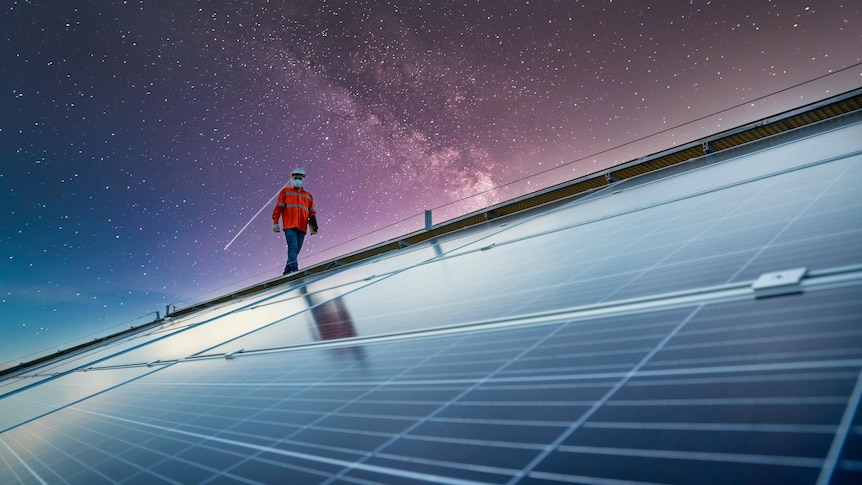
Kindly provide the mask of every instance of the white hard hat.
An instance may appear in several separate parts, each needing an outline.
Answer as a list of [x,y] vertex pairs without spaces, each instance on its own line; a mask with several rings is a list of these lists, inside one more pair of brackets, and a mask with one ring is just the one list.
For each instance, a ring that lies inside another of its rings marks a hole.
[[300,175],[304,177],[305,177],[306,174],[304,169],[301,167],[297,167],[292,171],[291,175]]

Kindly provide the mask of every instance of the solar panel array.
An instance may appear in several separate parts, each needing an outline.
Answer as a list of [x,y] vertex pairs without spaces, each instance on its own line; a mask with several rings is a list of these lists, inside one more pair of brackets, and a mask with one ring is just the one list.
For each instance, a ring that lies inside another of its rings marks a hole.
[[357,265],[314,276],[163,323],[161,326],[0,381],[0,483],[662,483],[862,483],[862,418],[858,414],[862,383],[862,123],[858,116],[830,126],[694,161],[687,166],[615,184],[590,196],[490,222]]

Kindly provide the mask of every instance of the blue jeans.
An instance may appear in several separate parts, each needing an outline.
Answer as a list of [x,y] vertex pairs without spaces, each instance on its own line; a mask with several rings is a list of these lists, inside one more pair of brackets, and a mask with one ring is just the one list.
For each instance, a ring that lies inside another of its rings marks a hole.
[[284,232],[287,244],[287,254],[288,252],[287,262],[283,274],[286,274],[298,271],[298,255],[301,249],[306,233],[295,228],[286,228]]

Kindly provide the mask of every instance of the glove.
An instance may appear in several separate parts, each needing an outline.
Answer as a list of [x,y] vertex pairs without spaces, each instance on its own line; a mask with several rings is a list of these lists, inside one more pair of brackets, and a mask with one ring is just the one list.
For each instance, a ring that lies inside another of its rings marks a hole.
[[280,228],[278,224],[273,224],[272,229],[272,230],[274,233],[278,233],[280,230]]
[[317,234],[318,230],[318,226],[316,216],[317,215],[310,217],[308,221],[308,225],[310,230],[310,234],[312,235]]

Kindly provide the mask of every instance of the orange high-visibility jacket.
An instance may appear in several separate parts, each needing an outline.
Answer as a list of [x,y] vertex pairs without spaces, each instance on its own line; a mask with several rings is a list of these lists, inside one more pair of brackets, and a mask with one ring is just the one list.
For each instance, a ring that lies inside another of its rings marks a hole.
[[312,194],[304,189],[291,186],[283,188],[279,194],[277,201],[272,213],[273,224],[278,224],[280,217],[283,229],[295,228],[307,233],[308,220],[315,217],[316,213]]

